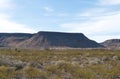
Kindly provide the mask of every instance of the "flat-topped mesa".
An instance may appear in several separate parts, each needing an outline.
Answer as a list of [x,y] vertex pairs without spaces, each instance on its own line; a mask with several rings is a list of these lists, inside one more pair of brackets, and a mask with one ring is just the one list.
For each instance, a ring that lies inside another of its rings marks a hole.
[[40,31],[42,32],[39,32],[33,36],[30,40],[26,40],[29,41],[31,41],[30,43],[28,42],[28,44],[32,47],[31,45],[38,47],[43,47],[47,44],[48,46],[52,48],[53,46],[53,48],[56,47],[64,47],[79,48],[96,48],[101,47],[103,46],[94,41],[88,39],[84,34],[80,33],[70,33],[56,32],[46,32]]
[[[40,32],[33,34],[28,35],[26,34],[24,35],[23,33],[23,38],[21,34],[18,34],[16,37],[14,33],[13,32],[14,37],[13,39],[13,36],[6,36],[6,38],[2,39],[2,43],[5,42],[6,45],[5,46],[9,45],[7,46],[11,47],[10,46],[14,47],[18,46],[16,47],[25,48],[43,48],[47,47],[54,48],[60,47],[63,48],[67,47],[72,48],[96,48],[103,47],[103,46],[94,41],[91,40],[87,38],[84,34],[80,33],[70,33],[58,32],[54,32],[40,31]],[[21,40],[19,39],[24,39],[20,41],[18,41],[16,40]],[[14,43],[14,41],[15,39],[17,42]],[[7,42],[5,41],[7,38]],[[6,44],[7,43],[9,42],[9,44]],[[0,38],[1,40],[1,36]],[[11,42],[12,40],[12,44]],[[18,37],[19,36],[21,37]]]
[[[76,40],[80,39],[83,40],[87,40],[88,38],[82,33],[72,33],[58,32],[46,32],[42,31],[37,33],[38,34],[45,37],[49,39],[50,38],[55,38],[52,40],[57,39],[67,38],[66,39],[73,41],[72,40],[72,39],[76,39]],[[69,38],[70,39],[68,39],[68,38]],[[63,40],[64,40],[65,39],[63,39]]]

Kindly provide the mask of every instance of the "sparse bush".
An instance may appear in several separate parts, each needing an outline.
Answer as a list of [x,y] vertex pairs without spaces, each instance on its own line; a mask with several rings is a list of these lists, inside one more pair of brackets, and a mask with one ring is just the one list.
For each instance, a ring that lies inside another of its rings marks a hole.
[[[86,50],[88,49],[82,50],[75,49],[71,50],[49,50],[36,50],[10,49],[0,49],[0,79],[9,79],[13,78],[18,79],[23,78],[21,79],[30,78],[35,78],[37,77],[39,79],[119,79],[120,73],[120,50],[116,50],[112,51],[110,50],[94,49]],[[20,51],[18,54],[18,50]]]

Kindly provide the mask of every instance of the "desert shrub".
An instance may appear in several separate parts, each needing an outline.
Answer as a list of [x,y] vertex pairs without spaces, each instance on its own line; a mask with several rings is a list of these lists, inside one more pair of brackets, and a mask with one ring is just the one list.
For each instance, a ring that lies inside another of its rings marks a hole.
[[110,50],[96,49],[89,49],[91,50],[86,49],[78,50],[79,49],[61,50],[37,50],[29,49],[31,50],[23,49],[16,49],[21,51],[19,53],[14,49],[0,49],[0,79],[9,79],[13,77],[16,77],[16,79],[21,78],[33,78],[38,77],[41,79],[81,79],[115,79],[119,77],[120,75],[120,51],[118,50],[113,50],[115,51]]
[[59,66],[53,65],[49,65],[51,66],[47,66],[46,69],[46,70],[52,74],[57,74],[59,72],[58,67]]
[[25,76],[28,78],[36,78],[43,79],[47,79],[47,74],[46,76],[45,72],[41,71],[38,69],[30,67],[26,67],[24,70]]
[[10,71],[9,72],[9,67],[1,66],[0,67],[0,79],[9,79],[13,76],[14,70]]

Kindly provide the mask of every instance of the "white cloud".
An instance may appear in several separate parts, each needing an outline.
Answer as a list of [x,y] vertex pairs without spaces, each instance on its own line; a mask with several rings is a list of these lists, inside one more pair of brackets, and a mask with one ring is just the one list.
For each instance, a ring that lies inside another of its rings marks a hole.
[[5,12],[3,11],[6,10],[11,10],[11,8],[15,8],[12,6],[14,5],[12,1],[13,0],[0,0],[0,32],[22,32],[27,33],[31,32],[29,33],[33,32],[31,33],[35,32],[35,31],[27,27],[26,25],[17,23],[10,20],[10,19],[12,16]]
[[120,4],[120,0],[99,0],[99,3],[102,5],[116,5]]
[[7,19],[2,19],[4,18],[0,19],[0,29],[1,27],[0,32],[19,32],[30,33],[34,33],[35,31],[31,29],[27,28],[27,26],[25,25],[13,22]]
[[84,17],[88,17],[92,15],[91,13],[87,12],[85,13],[81,13],[76,16],[80,16],[81,18],[81,16]]
[[[111,34],[120,33],[120,21],[119,23],[120,19],[120,12],[115,13],[117,12],[114,13],[116,14],[106,15],[107,16],[92,17],[92,19],[82,23],[81,22],[77,23],[65,23],[60,26],[66,29],[68,29],[72,32],[81,32],[87,35],[88,36],[92,37],[90,38],[94,38],[96,37],[95,41],[96,40],[97,41],[101,41],[105,40],[104,38],[106,34],[106,38],[107,36],[114,38],[116,38],[112,34],[112,37]],[[118,35],[116,36],[120,36],[120,34]],[[99,38],[101,39],[96,39]]]
[[0,8],[4,8],[9,6],[10,0],[0,0]]
[[46,6],[44,8],[43,6],[44,14],[42,15],[46,16],[50,16],[53,15],[54,9],[50,7]]
[[0,0],[0,10],[12,9],[15,5],[12,3],[12,0]]
[[55,10],[52,8],[47,6],[42,8],[47,12],[53,12]]
[[77,17],[90,17],[102,15],[100,14],[103,13],[107,10],[104,8],[95,8],[93,9],[89,9],[84,12],[79,13],[78,12]]
[[67,13],[59,13],[58,16],[63,17],[69,16],[69,14]]

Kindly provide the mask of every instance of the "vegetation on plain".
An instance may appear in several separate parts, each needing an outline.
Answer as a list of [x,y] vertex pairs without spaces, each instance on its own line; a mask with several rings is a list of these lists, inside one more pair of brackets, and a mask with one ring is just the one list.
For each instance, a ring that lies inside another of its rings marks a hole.
[[120,79],[120,50],[116,50],[98,49],[72,49],[66,50],[68,49],[62,50],[37,50],[19,49],[0,49],[0,79]]

